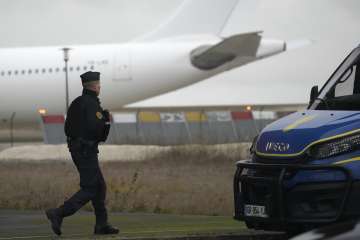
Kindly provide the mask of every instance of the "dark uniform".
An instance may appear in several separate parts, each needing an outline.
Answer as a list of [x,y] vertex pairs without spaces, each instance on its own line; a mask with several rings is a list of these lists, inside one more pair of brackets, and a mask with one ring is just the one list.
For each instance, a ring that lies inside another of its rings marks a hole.
[[[55,233],[61,235],[60,227],[61,229],[62,218],[72,215],[90,201],[94,208],[96,219],[95,233],[104,234],[111,234],[118,233],[118,230],[110,226],[108,223],[107,211],[105,206],[106,190],[106,184],[99,166],[98,155],[98,146],[99,142],[106,141],[110,128],[110,117],[108,111],[102,109],[97,95],[94,91],[84,88],[82,95],[76,98],[71,104],[68,110],[65,125],[65,131],[68,141],[68,147],[75,165],[80,175],[80,190],[67,200],[63,205],[56,209],[51,209],[46,212],[50,221],[52,222],[52,227]],[[81,75],[83,83],[99,80],[99,73],[95,72],[88,72]]]

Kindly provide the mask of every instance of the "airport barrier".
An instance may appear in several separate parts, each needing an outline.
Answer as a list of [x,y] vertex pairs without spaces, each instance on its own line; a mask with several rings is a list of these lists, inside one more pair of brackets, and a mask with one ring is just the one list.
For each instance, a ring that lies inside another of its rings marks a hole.
[[66,141],[66,137],[64,131],[64,125],[65,117],[62,115],[47,115],[45,116],[41,116],[41,125],[43,133],[43,138],[45,143],[50,144],[58,144],[65,143]]
[[[135,112],[119,112],[111,114],[111,129],[106,144],[157,145],[207,144],[217,144],[243,142],[251,142],[254,137],[268,124],[275,120],[279,114],[274,112],[228,111],[197,111],[175,112],[139,111]],[[48,144],[58,144],[67,142],[64,133],[64,116],[60,115],[47,115],[41,117],[41,123],[43,131],[44,142]]]

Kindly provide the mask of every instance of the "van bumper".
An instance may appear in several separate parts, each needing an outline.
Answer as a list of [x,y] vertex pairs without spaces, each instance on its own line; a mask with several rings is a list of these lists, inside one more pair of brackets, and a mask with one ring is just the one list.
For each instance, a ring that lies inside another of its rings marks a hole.
[[[238,220],[254,223],[277,223],[282,225],[290,223],[302,223],[317,224],[335,222],[343,218],[356,216],[360,216],[360,182],[355,182],[349,169],[336,165],[306,165],[274,164],[254,163],[248,160],[237,162],[237,169],[234,178],[234,197],[235,211],[234,218]],[[298,172],[303,170],[312,171],[326,170],[330,174],[333,172],[344,174],[344,180],[340,181],[303,182],[298,184],[291,184],[291,187],[287,187],[287,182]],[[265,208],[266,214],[262,216],[257,216],[245,211],[250,206],[261,206]]]

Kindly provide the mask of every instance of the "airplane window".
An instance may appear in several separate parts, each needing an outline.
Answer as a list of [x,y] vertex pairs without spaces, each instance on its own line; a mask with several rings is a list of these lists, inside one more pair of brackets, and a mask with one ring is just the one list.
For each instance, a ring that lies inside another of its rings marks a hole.
[[63,66],[62,71],[65,72],[66,70],[65,66],[64,68]]
[[16,76],[18,74],[18,70],[15,70],[14,73]]
[[30,68],[28,71],[28,74],[32,74],[32,70]]
[[94,70],[94,66],[90,66],[90,69],[93,70]]
[[60,69],[58,67],[54,70],[57,72],[59,72]]
[[52,73],[52,68],[49,68],[48,72],[49,70],[49,73]]
[[42,70],[42,73],[46,73],[46,69],[44,67]]
[[72,71],[73,71],[73,67],[70,67],[69,70]]
[[22,70],[21,73],[23,76],[25,74],[25,70]]
[[1,76],[4,76],[5,74],[5,72],[3,71],[1,71]]
[[8,75],[11,75],[12,73],[12,71],[8,71]]
[[35,69],[35,73],[38,74],[39,73],[39,69]]
[[80,71],[80,66],[77,66],[76,70],[79,71]]
[[83,69],[85,72],[87,70],[87,66],[84,66]]

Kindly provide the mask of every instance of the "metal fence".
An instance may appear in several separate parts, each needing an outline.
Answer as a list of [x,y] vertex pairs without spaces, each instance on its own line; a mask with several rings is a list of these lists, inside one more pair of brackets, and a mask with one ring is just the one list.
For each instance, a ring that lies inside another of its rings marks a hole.
[[[202,111],[170,112],[140,111],[136,112],[124,112],[112,113],[111,129],[106,144],[160,145],[202,144],[217,144],[241,142],[249,142],[268,124],[275,120],[277,115],[275,112],[265,112],[235,111]],[[64,121],[65,119],[63,115],[48,115],[42,116],[41,126],[42,124],[44,142],[48,144],[56,144],[65,143],[66,139],[64,132]]]

